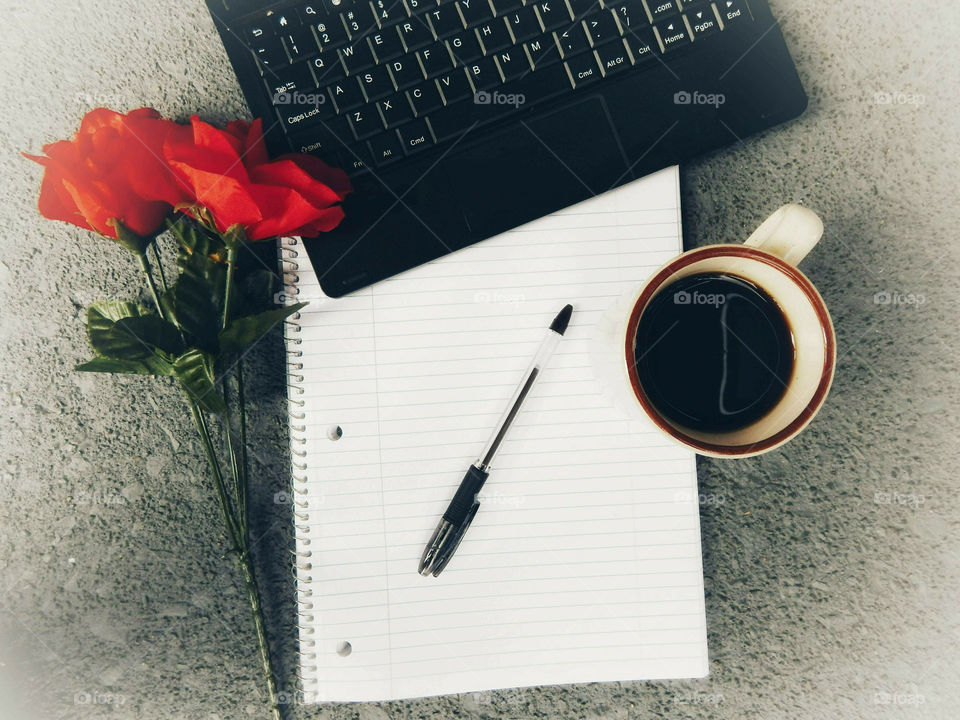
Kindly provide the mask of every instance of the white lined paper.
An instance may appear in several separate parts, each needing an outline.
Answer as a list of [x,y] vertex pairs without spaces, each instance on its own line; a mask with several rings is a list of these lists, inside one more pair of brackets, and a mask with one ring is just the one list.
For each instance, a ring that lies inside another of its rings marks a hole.
[[[308,589],[313,606],[301,630],[307,702],[384,700],[532,685],[703,676],[708,671],[694,455],[668,442],[652,426],[624,418],[600,393],[589,358],[591,331],[605,308],[681,250],[677,168],[672,168],[340,299],[324,298],[304,253],[297,259],[300,295],[312,303],[301,312],[302,392],[306,478],[298,551],[311,554]],[[422,578],[415,572],[420,553],[470,463],[476,458],[554,315],[568,301],[576,307],[569,330],[502,447],[481,497],[482,507],[457,554],[440,578]],[[341,439],[329,440],[328,427],[342,427]],[[343,641],[352,644],[349,656],[336,652]]]

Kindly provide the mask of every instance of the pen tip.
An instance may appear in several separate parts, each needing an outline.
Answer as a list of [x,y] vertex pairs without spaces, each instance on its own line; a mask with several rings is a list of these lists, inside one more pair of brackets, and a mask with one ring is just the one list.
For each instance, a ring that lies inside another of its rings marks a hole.
[[573,306],[567,303],[554,319],[549,329],[561,335],[563,335],[569,324],[573,310]]

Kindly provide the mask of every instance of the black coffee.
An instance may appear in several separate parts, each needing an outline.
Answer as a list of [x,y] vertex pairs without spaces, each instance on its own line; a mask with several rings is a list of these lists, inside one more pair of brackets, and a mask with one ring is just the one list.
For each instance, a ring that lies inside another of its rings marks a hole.
[[793,368],[794,358],[793,336],[787,321],[776,302],[766,293],[751,282],[731,274],[705,273],[686,277],[666,286],[652,299],[641,317],[634,346],[637,371],[642,388],[657,411],[671,421],[691,429],[706,432],[725,432],[744,427],[764,416],[783,396]]

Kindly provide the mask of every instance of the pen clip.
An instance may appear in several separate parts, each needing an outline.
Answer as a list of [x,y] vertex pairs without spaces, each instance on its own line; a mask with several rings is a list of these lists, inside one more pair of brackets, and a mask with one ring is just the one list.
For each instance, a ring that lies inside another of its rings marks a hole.
[[463,521],[452,536],[448,540],[434,563],[434,568],[432,572],[433,577],[437,577],[443,571],[457,549],[466,531],[471,524],[480,506],[479,502],[475,501],[468,511]]

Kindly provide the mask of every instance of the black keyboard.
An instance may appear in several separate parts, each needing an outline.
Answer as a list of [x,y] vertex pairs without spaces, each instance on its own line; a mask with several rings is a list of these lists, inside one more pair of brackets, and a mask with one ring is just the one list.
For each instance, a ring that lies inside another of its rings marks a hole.
[[326,0],[267,11],[237,31],[256,58],[265,91],[293,150],[313,153],[353,174],[399,162],[407,157],[447,145],[478,125],[507,121],[512,115],[658,61],[662,56],[710,45],[708,37],[750,17],[743,0],[395,0]]

